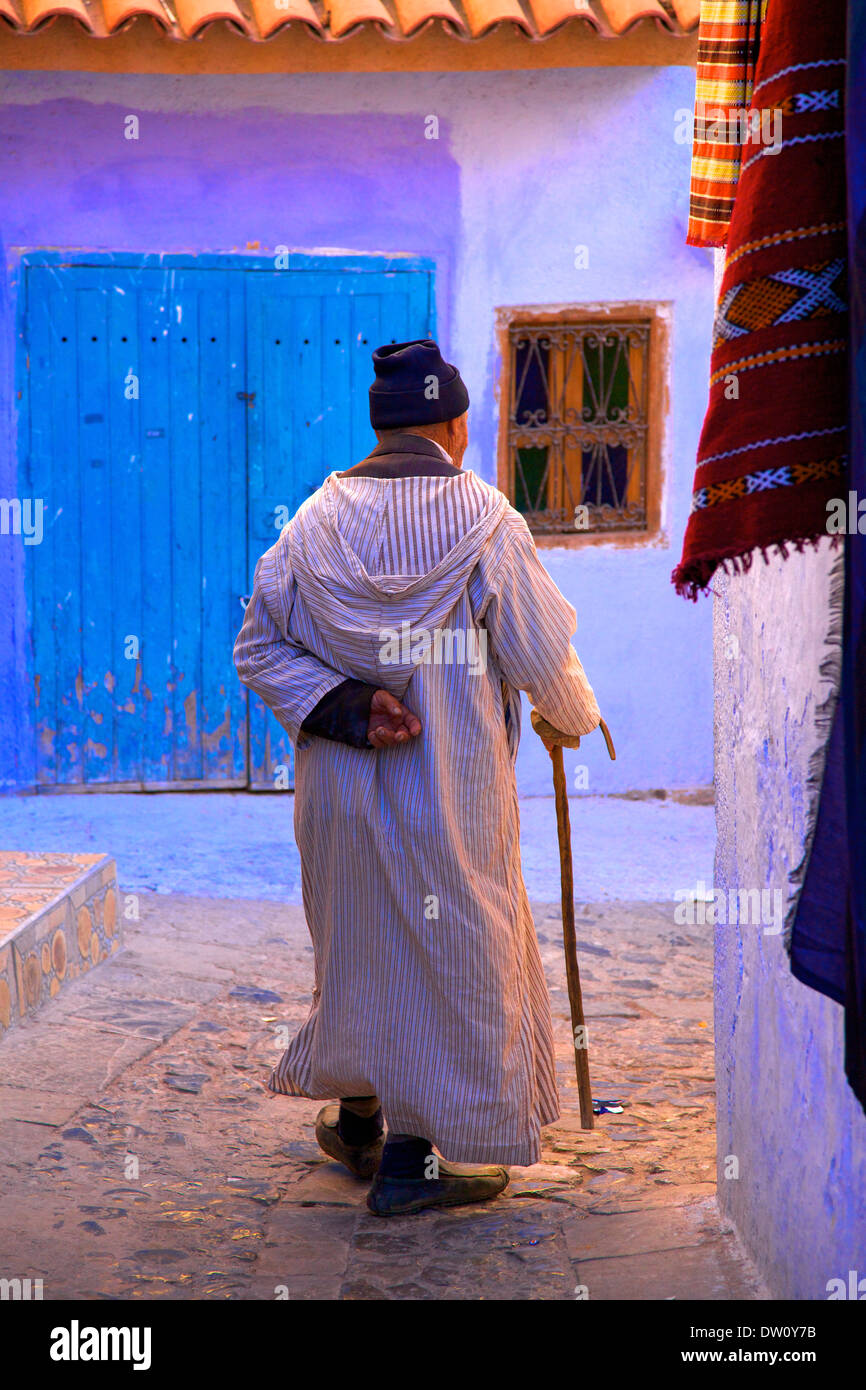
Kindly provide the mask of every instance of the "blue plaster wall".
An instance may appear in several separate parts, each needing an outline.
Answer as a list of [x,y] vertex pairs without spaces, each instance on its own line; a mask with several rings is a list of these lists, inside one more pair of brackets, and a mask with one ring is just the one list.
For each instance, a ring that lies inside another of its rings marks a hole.
[[[458,361],[472,394],[471,443],[466,465],[495,480],[498,373],[493,316],[499,306],[644,299],[672,302],[673,322],[668,458],[661,544],[625,549],[615,544],[541,552],[554,578],[578,611],[577,646],[618,744],[619,761],[609,764],[598,734],[569,760],[589,767],[589,792],[704,786],[712,781],[710,606],[684,604],[669,585],[688,511],[695,453],[706,400],[712,296],[711,256],[685,245],[690,148],[675,141],[676,113],[692,104],[695,77],[689,69],[610,68],[544,72],[178,78],[26,73],[6,74],[0,234],[6,247],[7,271],[0,289],[0,353],[14,346],[14,248],[43,246],[142,251],[244,251],[249,244],[417,253],[436,258],[439,336],[446,354]],[[4,537],[3,577],[20,597],[0,609],[0,712],[17,733],[0,751],[0,786],[28,781],[27,706],[21,602],[22,546]],[[524,794],[549,793],[549,761],[534,736],[525,736],[517,771]],[[127,114],[139,116],[140,140],[123,140]],[[10,429],[2,430],[6,467],[14,470]],[[588,247],[589,267],[575,269],[574,246]],[[439,118],[439,140],[424,139],[429,115]]]
[[[715,1020],[719,1202],[777,1298],[826,1299],[839,1279],[847,1290],[851,1271],[866,1282],[866,1116],[844,1077],[844,1010],[793,977],[782,935],[758,925],[721,923],[716,927]],[[716,751],[717,827],[715,887],[724,891],[768,888],[790,901],[789,872],[801,861],[808,819],[808,774],[810,754],[823,740],[814,723],[816,706],[829,691],[818,670],[826,650],[832,553],[826,548],[754,565],[747,575],[719,578],[717,585],[715,653],[718,742]]]

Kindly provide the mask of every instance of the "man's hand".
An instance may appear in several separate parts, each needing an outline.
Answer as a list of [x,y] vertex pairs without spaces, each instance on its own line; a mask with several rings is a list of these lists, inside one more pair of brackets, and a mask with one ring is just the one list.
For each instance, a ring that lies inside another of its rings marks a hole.
[[375,692],[371,704],[367,735],[369,742],[376,748],[383,748],[406,742],[420,733],[422,727],[419,719],[388,691],[380,689]]
[[531,711],[531,722],[533,728],[541,740],[548,754],[552,757],[557,747],[577,749],[580,745],[580,737],[561,732],[542,716],[536,708]]

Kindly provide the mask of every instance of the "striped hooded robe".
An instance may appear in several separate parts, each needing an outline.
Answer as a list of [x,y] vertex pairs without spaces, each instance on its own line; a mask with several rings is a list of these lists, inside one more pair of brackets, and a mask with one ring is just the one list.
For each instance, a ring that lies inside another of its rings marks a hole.
[[[598,725],[600,713],[571,641],[577,617],[539,561],[528,526],[502,493],[466,469],[447,476],[374,477],[332,473],[298,511],[257,565],[254,588],[234,653],[239,677],[268,704],[296,746],[294,828],[301,859],[303,907],[314,946],[315,976],[310,1015],[271,1074],[271,1090],[315,1099],[378,1094],[390,1129],[425,1137],[452,1161],[527,1165],[539,1160],[541,1127],[558,1117],[550,1007],[519,857],[519,819],[514,767],[519,738],[521,689],[552,725],[582,735]],[[317,703],[350,676],[388,690],[420,717],[422,733],[407,743],[376,751],[309,735],[300,728]]]

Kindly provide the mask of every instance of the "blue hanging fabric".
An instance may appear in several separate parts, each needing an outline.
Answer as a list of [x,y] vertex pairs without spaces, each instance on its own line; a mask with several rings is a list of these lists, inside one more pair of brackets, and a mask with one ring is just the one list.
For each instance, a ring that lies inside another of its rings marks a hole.
[[[853,1091],[866,1110],[866,535],[849,533],[846,538],[841,680],[828,745],[815,830],[791,933],[791,967],[796,978],[840,1003],[845,1009],[845,1071]],[[846,111],[846,163],[850,288],[851,388],[849,472],[845,489],[858,500],[866,499],[866,11],[857,0],[848,0]]]
[[[866,536],[859,533],[847,540],[846,607],[843,658],[842,699],[845,724],[849,886],[848,969],[846,1000],[846,1073],[857,1096],[866,1109]],[[866,498],[866,11],[859,0],[849,0],[849,71],[847,121],[847,161],[850,271],[851,281],[852,446],[850,486],[860,500]]]

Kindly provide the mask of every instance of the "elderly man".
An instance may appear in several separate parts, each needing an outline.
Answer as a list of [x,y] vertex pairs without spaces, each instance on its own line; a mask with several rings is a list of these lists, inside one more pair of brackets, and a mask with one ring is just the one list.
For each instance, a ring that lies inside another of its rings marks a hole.
[[270,1088],[287,1095],[341,1099],[320,1111],[316,1128],[319,1145],[360,1177],[374,1179],[366,1204],[380,1217],[487,1199],[506,1188],[509,1165],[538,1161],[540,1128],[559,1116],[549,1003],[520,862],[515,760],[519,738],[521,689],[553,726],[582,735],[599,725],[599,709],[570,639],[577,617],[540,563],[526,523],[501,492],[461,466],[467,442],[468,393],[460,376],[431,339],[383,346],[374,352],[369,415],[379,443],[368,457],[345,472],[332,472],[298,511],[257,565],[254,588],[234,653],[239,676],[272,710],[296,746],[295,832],[301,858],[303,903],[314,946],[315,978],[310,1015],[272,1073]]

